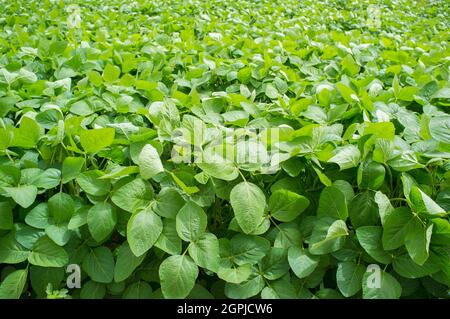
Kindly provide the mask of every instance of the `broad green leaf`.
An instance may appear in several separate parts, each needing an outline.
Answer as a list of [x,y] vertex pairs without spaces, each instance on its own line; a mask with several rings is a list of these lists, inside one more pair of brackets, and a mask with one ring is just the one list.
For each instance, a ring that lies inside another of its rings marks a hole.
[[386,250],[392,250],[400,247],[405,244],[405,239],[407,231],[409,227],[409,223],[415,218],[412,212],[408,208],[404,207],[398,207],[393,212],[388,215],[385,221],[383,230],[382,239],[383,248]]
[[328,216],[337,219],[346,220],[348,216],[347,202],[345,196],[336,186],[330,186],[323,189],[320,195],[319,203],[317,211],[317,217],[324,217]]
[[63,246],[67,244],[69,241],[71,237],[72,233],[68,228],[68,224],[67,223],[63,223],[63,224],[54,225],[50,225],[45,228],[45,234],[54,242],[59,246]]
[[179,237],[185,241],[194,242],[202,236],[206,229],[207,223],[207,216],[201,207],[194,203],[193,201],[188,202],[181,208],[176,217],[176,229]]
[[65,272],[63,268],[51,268],[35,266],[30,266],[30,275],[31,285],[34,291],[39,298],[46,298],[46,290],[49,283],[55,288],[59,286],[65,277]]
[[11,146],[24,148],[28,149],[36,147],[36,146],[41,134],[41,129],[34,119],[27,117],[23,117],[20,123],[19,128],[15,128],[13,132],[13,139],[11,143]]
[[154,211],[159,215],[166,218],[175,219],[178,212],[184,206],[185,202],[181,195],[176,189],[172,187],[163,188],[156,197],[156,204],[154,207]]
[[230,283],[239,284],[247,280],[251,274],[252,272],[252,266],[249,264],[244,264],[240,266],[224,267],[220,266],[217,273],[218,277],[223,280]]
[[283,222],[289,222],[293,220],[303,212],[310,204],[309,200],[305,197],[297,194],[288,190],[278,190],[273,192],[269,199],[269,210],[272,216],[276,219]]
[[147,206],[153,197],[154,193],[153,189],[150,184],[141,179],[137,178],[121,187],[113,192],[111,199],[113,203],[122,209],[130,212],[134,212]]
[[73,214],[75,209],[74,202],[71,196],[68,194],[60,192],[52,196],[48,201],[48,209],[50,215],[56,223],[68,222]]
[[233,187],[230,194],[230,202],[236,219],[243,232],[247,234],[253,232],[259,225],[264,215],[266,204],[266,199],[264,194],[259,187],[252,183],[248,182],[242,182]]
[[103,196],[109,193],[110,189],[110,183],[108,180],[100,179],[103,175],[102,171],[96,170],[91,170],[80,174],[76,177],[76,181],[84,192],[91,195],[96,196]]
[[69,261],[69,257],[65,249],[59,246],[52,241],[49,237],[43,236],[37,241],[33,247],[31,252],[28,258],[29,262],[34,265],[44,267],[62,267],[66,265]]
[[383,229],[379,226],[363,226],[356,229],[356,235],[358,240],[360,244],[369,255],[377,261],[381,263],[387,264],[391,263],[392,259],[391,255],[384,251],[382,244],[382,235]]
[[379,276],[380,274],[379,286],[376,284],[378,283],[375,277],[378,274],[375,272],[371,273],[367,271],[364,275],[362,279],[362,283],[363,299],[398,299],[401,295],[402,289],[399,283],[393,276],[388,273],[384,271],[380,271]]
[[87,216],[87,223],[91,234],[94,239],[98,242],[100,242],[107,238],[111,234],[114,229],[117,222],[117,217],[116,212],[110,204],[106,203],[96,203],[93,207],[89,209]]
[[216,236],[210,233],[205,233],[189,245],[188,250],[189,254],[198,266],[209,270],[215,272],[217,272],[219,265],[219,243]]
[[362,189],[368,189],[375,190],[379,189],[382,185],[384,181],[385,177],[385,168],[382,164],[375,162],[366,162],[361,164],[358,170],[357,181],[358,179],[358,186]]
[[80,292],[80,298],[83,299],[103,299],[106,294],[106,289],[105,285],[91,280],[83,284],[83,285]]
[[393,140],[395,135],[395,128],[392,122],[381,122],[375,123],[365,122],[364,125],[363,135],[372,135],[378,138],[382,138],[388,140]]
[[109,146],[113,143],[115,135],[115,130],[112,128],[103,128],[99,129],[95,129],[87,130],[80,131],[80,142],[85,152],[90,154],[99,152],[101,150]]
[[17,264],[27,260],[30,253],[25,247],[18,243],[15,237],[13,231],[7,235],[1,238],[0,239],[0,263],[11,264]]
[[354,295],[361,290],[363,277],[365,274],[365,269],[363,265],[357,264],[353,262],[343,262],[338,264],[338,267],[336,273],[336,281],[340,292],[346,297],[350,297]]
[[314,228],[311,238],[311,244],[309,248],[309,253],[316,255],[320,255],[332,252],[339,250],[344,245],[345,237],[349,234],[345,222],[341,220],[333,220],[327,217],[325,218],[319,219]]
[[433,228],[433,224],[427,227],[419,217],[416,217],[408,223],[408,229],[406,230],[405,241],[405,246],[411,258],[418,264],[423,265],[428,258],[429,254],[430,244]]
[[151,299],[153,295],[153,293],[152,289],[150,285],[144,281],[141,280],[134,283],[127,287],[127,288],[123,294],[123,299]]
[[63,162],[62,167],[62,183],[66,183],[78,177],[82,169],[85,164],[85,162],[84,158],[80,157],[66,157]]
[[311,255],[308,251],[299,247],[291,246],[288,251],[288,258],[289,264],[291,268],[295,275],[299,278],[304,278],[310,275],[316,268],[319,262],[319,257]]
[[36,198],[37,194],[37,187],[33,185],[20,185],[22,186],[14,187],[3,187],[3,189],[9,197],[10,197],[18,204],[24,208],[27,208],[31,206],[34,202]]
[[22,294],[26,284],[28,273],[28,269],[20,269],[22,270],[17,270],[11,273],[1,282],[0,287],[0,299],[19,299]]
[[223,160],[218,163],[205,161],[205,162],[195,164],[206,173],[210,176],[220,179],[228,181],[234,180],[239,176],[238,169],[233,163],[230,163]]
[[412,279],[424,277],[440,271],[442,267],[436,256],[431,253],[429,257],[421,266],[412,260],[408,254],[405,254],[400,256],[395,257],[392,264],[395,271],[400,275],[406,278],[410,278]]
[[259,274],[257,276],[243,283],[238,284],[226,283],[225,286],[225,294],[228,298],[235,299],[245,299],[250,298],[257,295],[263,289],[265,285],[264,280]]
[[117,258],[114,270],[114,282],[120,282],[130,277],[137,267],[142,263],[146,256],[145,252],[142,256],[137,257],[133,254],[127,242],[124,242],[120,247],[118,251]]
[[237,234],[232,238],[230,242],[232,255],[233,257],[233,262],[238,265],[251,264],[256,264],[269,252],[270,248],[270,242],[266,239],[258,236],[241,234]]
[[157,151],[151,144],[146,144],[142,150],[139,156],[139,165],[141,177],[145,179],[149,179],[153,177],[159,173],[164,171],[164,169],[161,160]]
[[411,202],[414,206],[416,212],[428,215],[442,217],[446,215],[446,211],[442,208],[433,200],[421,190],[417,186],[412,186],[409,194],[409,198]]
[[155,243],[160,235],[163,229],[163,224],[160,217],[154,213],[151,209],[146,209],[133,214],[133,215],[128,222],[127,227],[127,237],[130,248],[134,255],[138,257],[142,255],[148,251]]
[[101,283],[108,283],[113,282],[115,265],[113,256],[110,250],[107,247],[101,246],[90,250],[90,251],[86,256],[83,261],[82,266],[83,269],[92,280]]
[[182,248],[182,241],[179,237],[176,230],[176,224],[175,220],[170,219],[166,218],[163,218],[163,229],[160,235],[155,243],[155,246],[164,251],[172,255],[176,255],[181,254]]
[[159,275],[161,282],[161,289],[164,297],[174,299],[182,299],[188,296],[195,284],[199,271],[197,266],[189,256],[183,255],[175,255],[167,258],[162,262],[159,268]]
[[441,116],[437,117],[432,117],[429,122],[429,129],[430,133],[433,138],[434,139],[440,142],[450,144],[450,116]]
[[349,214],[350,220],[353,226],[357,228],[363,226],[378,225],[379,221],[378,205],[376,203],[374,199],[374,193],[370,191],[366,191],[358,194],[353,198],[349,204]]
[[115,81],[119,78],[120,74],[120,69],[119,67],[108,63],[105,67],[103,71],[102,78],[103,76],[104,81],[110,83]]
[[379,215],[380,215],[381,224],[384,225],[385,221],[387,217],[394,209],[394,208],[391,204],[389,199],[386,195],[379,191],[378,190],[375,194],[374,199],[378,206]]
[[334,156],[327,161],[338,164],[341,170],[350,169],[348,168],[356,167],[359,163],[360,157],[361,155],[359,150],[356,146],[352,145],[348,145],[339,147],[334,150]]
[[263,277],[269,280],[276,280],[282,277],[289,272],[290,267],[288,261],[287,256],[287,252],[284,248],[272,247],[269,252],[262,260],[259,266],[260,272],[262,273]]

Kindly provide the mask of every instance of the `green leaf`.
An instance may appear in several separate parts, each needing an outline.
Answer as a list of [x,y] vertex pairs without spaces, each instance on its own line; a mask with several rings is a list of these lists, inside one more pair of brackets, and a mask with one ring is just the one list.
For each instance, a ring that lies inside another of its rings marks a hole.
[[163,188],[156,197],[156,204],[154,207],[154,211],[159,215],[166,218],[175,219],[177,214],[180,209],[184,206],[185,202],[181,195],[176,189],[172,187]]
[[146,254],[136,257],[131,250],[128,243],[124,242],[120,247],[118,251],[116,264],[114,270],[114,282],[120,282],[129,278],[136,269],[142,263],[146,256]]
[[71,196],[65,193],[60,192],[52,196],[48,201],[48,209],[50,215],[56,223],[68,222],[73,214],[75,209],[75,205],[73,200]]
[[433,229],[433,224],[426,227],[420,219],[416,217],[409,222],[405,237],[405,245],[408,252],[411,258],[419,265],[423,265],[429,256],[430,243]]
[[163,229],[163,224],[160,217],[154,213],[151,209],[146,209],[141,211],[134,214],[129,220],[127,226],[127,237],[131,250],[135,256],[139,257],[145,253],[154,245],[161,233]]
[[140,280],[128,286],[123,295],[123,299],[151,299],[153,294],[153,293],[152,289],[150,285],[144,281]]
[[218,272],[219,262],[219,243],[216,236],[210,233],[205,233],[189,245],[188,250],[189,254],[198,266],[209,270],[214,272]]
[[83,191],[84,191],[88,194],[95,196],[103,196],[109,193],[110,189],[110,182],[107,180],[100,179],[103,175],[102,171],[96,170],[91,170],[78,175],[78,177],[76,177],[76,181],[79,185]]
[[319,258],[310,254],[309,252],[299,247],[291,246],[288,251],[288,258],[289,264],[295,275],[299,278],[304,278],[309,276],[316,268],[319,262]]
[[155,243],[155,246],[164,251],[172,255],[176,255],[181,254],[182,248],[182,242],[177,233],[176,228],[176,224],[175,220],[170,219],[166,218],[163,218],[163,229],[158,239]]
[[20,270],[16,270],[11,273],[1,282],[0,287],[0,299],[19,299],[23,292],[27,279],[28,273],[28,269],[22,269]]
[[85,163],[85,162],[84,158],[80,157],[66,157],[63,162],[62,169],[62,183],[66,183],[78,177]]
[[29,262],[34,265],[38,266],[47,267],[62,267],[66,265],[69,261],[69,257],[66,251],[61,247],[56,244],[47,236],[43,236],[36,242],[32,249],[31,253],[28,258]]
[[225,283],[225,294],[228,298],[235,299],[245,299],[250,298],[257,295],[264,288],[265,284],[264,280],[261,275],[257,275],[257,276],[243,283],[239,284]]
[[340,292],[346,297],[350,297],[354,295],[361,290],[363,277],[365,274],[365,269],[362,265],[351,262],[343,262],[338,264],[336,275],[336,281]]
[[269,209],[272,216],[276,219],[283,222],[289,222],[293,220],[301,214],[310,204],[309,200],[305,197],[293,192],[284,189],[280,189],[273,192],[269,199]]
[[337,83],[336,85],[339,91],[346,102],[350,104],[353,104],[360,101],[356,93],[350,88],[344,84],[342,83]]
[[51,284],[54,288],[59,287],[65,276],[65,272],[63,268],[51,268],[35,266],[30,266],[30,275],[31,285],[34,291],[39,298],[45,298],[47,294],[46,295],[46,291],[48,284]]
[[338,219],[346,220],[348,216],[347,202],[345,196],[336,186],[330,186],[323,189],[320,195],[319,203],[317,211],[317,216],[320,217],[326,217],[326,216]]
[[37,187],[33,185],[21,185],[23,186],[13,187],[3,187],[3,189],[9,197],[10,197],[18,204],[24,208],[27,208],[31,206],[34,202],[36,198],[37,194]]
[[365,162],[359,166],[357,178],[360,189],[367,189],[376,190],[380,188],[383,184],[385,177],[385,168],[382,164],[375,162]]
[[119,67],[108,63],[105,67],[103,71],[102,78],[103,76],[104,81],[110,83],[116,81],[119,77],[121,72]]
[[227,162],[224,160],[218,163],[212,162],[201,162],[195,164],[207,174],[212,177],[228,181],[234,180],[239,176],[239,172],[237,167],[232,163]]
[[440,116],[438,117],[432,117],[430,120],[428,125],[430,133],[433,139],[443,143],[450,144],[450,116]]
[[122,209],[130,212],[134,212],[147,206],[149,202],[153,197],[154,193],[152,188],[150,184],[141,179],[137,178],[114,191],[111,199],[113,203]]
[[115,134],[115,129],[111,128],[103,128],[99,129],[95,129],[87,130],[80,131],[79,136],[80,134],[80,142],[85,152],[90,154],[99,152],[101,150],[111,145],[114,140]]
[[374,193],[370,191],[366,191],[356,195],[351,201],[349,205],[349,214],[350,220],[353,226],[357,228],[363,226],[378,225],[379,221],[378,205],[376,203],[374,199]]
[[89,230],[93,238],[98,242],[100,242],[107,238],[111,234],[114,229],[117,222],[117,216],[115,211],[111,205],[107,203],[96,203],[93,207],[89,209],[87,216],[87,222]]
[[34,119],[27,117],[23,117],[20,123],[19,128],[15,128],[13,132],[14,134],[13,139],[11,143],[11,146],[24,148],[28,149],[36,147],[36,146],[41,134],[41,129]]
[[243,232],[247,234],[253,232],[260,224],[264,215],[266,204],[266,199],[264,194],[259,187],[252,183],[248,182],[242,182],[233,187],[230,194],[230,202],[234,212],[237,221]]
[[164,297],[172,299],[182,299],[187,297],[194,286],[199,272],[197,265],[192,261],[191,257],[184,255],[175,255],[167,258],[162,262],[159,268],[159,275],[161,282],[161,289]]
[[207,224],[207,216],[203,209],[194,202],[190,201],[185,204],[178,213],[176,217],[176,229],[179,237],[185,241],[191,242],[195,241],[205,232]]
[[90,251],[84,259],[82,265],[83,269],[93,281],[100,283],[109,283],[113,281],[114,275],[114,268],[115,268],[113,256],[111,252],[107,247],[102,246],[90,250]]
[[266,239],[258,236],[250,235],[238,234],[232,237],[230,242],[233,259],[234,263],[238,265],[251,264],[256,264],[269,252],[270,248],[270,242]]
[[419,188],[415,186],[412,186],[409,194],[409,198],[414,207],[415,211],[422,214],[429,215],[434,217],[438,216],[443,218],[446,214],[445,210],[442,208],[434,201]]
[[149,179],[153,177],[159,173],[164,171],[164,169],[161,160],[157,151],[151,144],[148,144],[143,147],[138,160],[140,171],[141,176],[145,179]]
[[382,239],[383,248],[386,250],[392,250],[398,248],[404,244],[406,235],[409,225],[410,221],[415,217],[409,209],[405,207],[398,207],[393,212],[388,215],[385,221],[383,230]]
[[220,266],[217,273],[218,277],[230,283],[239,284],[247,280],[251,274],[252,272],[252,266],[249,264],[244,264],[240,266],[226,267],[224,267]]
[[439,272],[442,268],[441,264],[437,259],[436,255],[430,253],[429,258],[421,266],[412,260],[408,254],[403,255],[395,257],[392,264],[395,271],[400,275],[406,278],[414,279],[423,277]]
[[48,237],[59,246],[63,246],[67,244],[71,237],[72,233],[69,229],[68,231],[67,223],[63,223],[65,224],[51,225],[50,225],[45,228],[45,232]]
[[[362,280],[363,299],[396,299],[400,298],[402,290],[401,286],[398,282],[393,276],[381,270],[380,275],[380,287],[372,287],[371,278],[370,276],[376,275],[376,273],[372,273],[366,272]],[[377,284],[375,282],[374,286]]]
[[83,284],[83,285],[80,292],[80,298],[83,299],[103,299],[106,294],[106,289],[105,285],[91,280]]
[[262,273],[263,277],[269,280],[276,280],[282,277],[289,272],[290,267],[287,258],[287,253],[286,249],[282,248],[275,247],[271,247],[269,253],[262,260],[259,266],[260,273]]
[[279,94],[277,90],[273,85],[269,83],[266,86],[265,92],[266,96],[272,99],[276,99],[277,98]]
[[377,204],[379,209],[379,213],[381,221],[381,223],[383,226],[387,217],[394,209],[394,208],[391,204],[389,199],[386,195],[379,191],[376,191],[374,199]]
[[11,264],[17,264],[27,260],[30,252],[23,247],[22,245],[17,242],[13,232],[12,232],[4,237],[0,238],[0,263]]
[[356,146],[352,145],[344,145],[346,146],[339,147],[334,150],[334,156],[327,161],[338,164],[341,170],[344,170],[349,168],[356,167],[359,163],[360,157],[361,155],[359,150]]
[[378,138],[382,138],[390,141],[394,140],[395,132],[395,128],[392,122],[379,122],[375,123],[365,122],[364,125],[364,135],[372,135]]
[[13,228],[13,220],[14,218],[11,206],[8,202],[0,202],[0,230],[9,230]]
[[356,229],[357,238],[360,244],[368,254],[378,262],[382,263],[387,264],[391,263],[392,257],[388,253],[383,250],[382,239],[381,241],[383,229],[379,226],[364,226]]
[[339,250],[344,245],[345,238],[348,234],[348,230],[344,221],[340,220],[334,220],[330,218],[326,217],[318,220],[314,228],[311,238],[311,243],[309,249],[310,254],[319,255],[325,254]]

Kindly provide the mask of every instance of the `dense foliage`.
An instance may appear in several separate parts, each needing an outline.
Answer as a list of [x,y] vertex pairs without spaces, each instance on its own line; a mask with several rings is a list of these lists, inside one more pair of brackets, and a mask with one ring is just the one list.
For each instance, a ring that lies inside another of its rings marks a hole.
[[[0,298],[345,298],[447,298],[450,284],[450,74],[450,6],[448,1],[377,0],[365,1],[223,0],[201,1],[118,1],[9,0],[0,2]],[[173,154],[192,146],[194,156],[208,155],[216,161],[179,162]],[[81,269],[81,288],[66,287],[68,264]],[[229,131],[233,136],[217,146],[212,140]],[[236,161],[221,157],[223,148],[238,154]],[[258,161],[249,163],[245,156],[258,156]],[[204,139],[194,138],[201,131]]]

